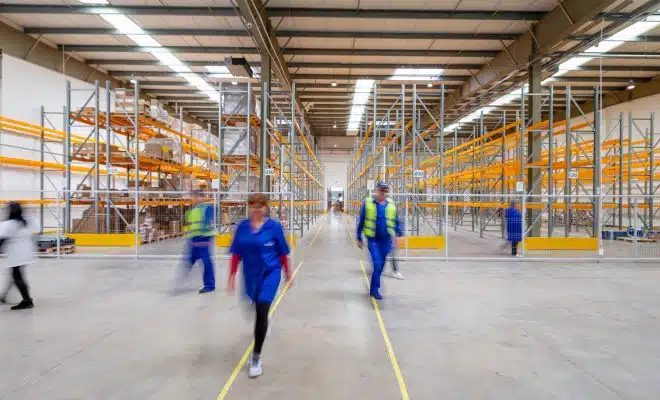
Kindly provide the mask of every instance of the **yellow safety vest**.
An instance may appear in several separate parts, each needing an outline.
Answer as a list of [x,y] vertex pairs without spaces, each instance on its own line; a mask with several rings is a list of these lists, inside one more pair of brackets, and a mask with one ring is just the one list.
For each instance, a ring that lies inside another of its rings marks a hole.
[[[364,235],[368,238],[374,238],[376,234],[377,205],[373,197],[368,197],[365,201],[365,218],[363,228]],[[396,207],[393,202],[388,200],[385,210],[385,215],[387,223],[387,231],[391,237],[396,236],[396,230],[395,232],[397,213]]]
[[214,234],[210,226],[207,225],[205,220],[206,214],[206,206],[196,206],[186,212],[185,217],[186,222],[185,225],[184,230],[188,238],[197,237],[208,237]]

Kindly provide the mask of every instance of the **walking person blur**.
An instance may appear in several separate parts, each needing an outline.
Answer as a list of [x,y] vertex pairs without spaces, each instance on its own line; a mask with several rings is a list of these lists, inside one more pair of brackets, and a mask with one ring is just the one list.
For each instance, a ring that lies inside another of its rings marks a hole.
[[387,198],[389,187],[385,182],[379,182],[375,196],[369,196],[362,204],[356,231],[357,235],[357,244],[359,248],[363,248],[362,234],[367,237],[367,243],[373,267],[370,288],[370,295],[377,300],[381,300],[382,296],[380,292],[380,281],[386,260],[393,247],[393,242],[403,235],[402,225],[398,216],[397,209],[393,201]]
[[507,239],[511,246],[511,252],[512,256],[522,257],[522,254],[518,254],[518,245],[522,240],[522,219],[520,211],[518,209],[515,201],[511,201],[509,206],[505,212],[505,216],[507,232]]
[[33,234],[27,222],[23,216],[23,211],[21,205],[12,201],[7,208],[7,220],[0,222],[0,252],[6,254],[6,258],[0,262],[11,271],[6,287],[0,295],[0,303],[6,304],[8,295],[13,285],[17,287],[22,297],[22,301],[18,304],[11,307],[11,310],[20,310],[34,308],[34,303],[29,292],[29,288],[24,275],[24,267],[35,262],[34,254],[36,250]]
[[392,273],[392,277],[399,280],[403,280],[404,278],[398,266],[398,261],[396,255],[397,250],[396,249],[397,246],[393,246],[393,247],[392,251],[390,255],[390,259],[393,271]]
[[182,276],[177,284],[181,285],[181,281],[185,278],[197,261],[201,260],[203,264],[203,286],[199,291],[200,294],[212,292],[215,290],[215,278],[214,267],[212,259],[211,249],[214,244],[213,217],[214,211],[212,206],[206,203],[206,200],[199,191],[193,194],[195,206],[185,213],[185,221],[184,230],[187,239],[186,244],[186,265],[183,267]]
[[269,218],[269,209],[266,195],[256,192],[248,197],[249,218],[243,221],[237,226],[230,249],[231,256],[228,290],[232,294],[235,290],[238,267],[242,261],[244,293],[252,303],[256,312],[254,331],[254,347],[252,356],[248,363],[248,374],[250,378],[255,378],[261,375],[263,371],[261,357],[262,350],[268,328],[268,321],[271,305],[274,301],[283,272],[288,284],[292,277],[288,260],[289,248],[285,238],[283,228],[279,222]]

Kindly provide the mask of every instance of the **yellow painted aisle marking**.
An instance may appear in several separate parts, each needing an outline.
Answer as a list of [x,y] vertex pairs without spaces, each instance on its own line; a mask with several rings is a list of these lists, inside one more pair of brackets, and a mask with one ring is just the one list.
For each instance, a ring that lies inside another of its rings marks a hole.
[[319,229],[317,231],[315,235],[312,240],[308,246],[309,247],[311,247],[316,239],[318,235],[322,229],[324,225],[326,220],[324,219],[321,223],[321,225]]
[[[254,338],[246,349],[238,363],[217,397],[217,400],[221,400],[225,399],[236,379],[247,362],[252,352],[255,343]],[[284,296],[289,289],[303,263],[301,261],[293,272],[291,282],[287,283],[277,297],[269,312],[269,318],[272,316],[281,302]],[[324,219],[309,245],[311,247],[324,225],[325,221]]]
[[[217,400],[225,399],[227,395],[238,375],[245,365],[253,349],[255,343],[254,338],[246,349],[243,355],[236,366],[217,397]],[[301,261],[296,268],[293,273],[291,281],[287,283],[277,297],[275,302],[271,308],[269,314],[269,318],[271,317],[281,302],[283,298],[301,267],[303,263]]]
[[[408,400],[410,399],[403,376],[386,328],[377,302],[372,296],[370,298],[377,317],[381,333],[383,337],[391,364],[400,389],[401,397],[404,400]],[[368,290],[370,283],[363,261],[360,259],[360,265]],[[358,246],[347,224],[345,223],[345,227],[348,234],[354,245]]]
[[[372,297],[370,297],[374,309],[378,320],[379,325],[387,350],[399,387],[401,394],[401,398],[404,400],[408,400],[410,399],[402,372],[401,371],[392,345],[381,314],[377,301]],[[363,261],[360,261],[360,265],[363,273],[367,288],[370,284]]]

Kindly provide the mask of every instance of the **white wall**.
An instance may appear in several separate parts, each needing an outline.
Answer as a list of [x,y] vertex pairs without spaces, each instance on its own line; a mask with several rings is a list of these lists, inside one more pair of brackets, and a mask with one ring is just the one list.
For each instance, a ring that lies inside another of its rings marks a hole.
[[[41,125],[41,107],[43,106],[50,122],[43,123],[46,127],[64,131],[64,117],[63,112],[66,101],[66,82],[70,79],[72,89],[84,89],[71,92],[71,109],[81,108],[92,93],[93,85],[71,78],[52,70],[3,54],[1,69],[0,115],[9,118],[34,124]],[[1,199],[38,199],[40,186],[40,170],[36,168],[20,168],[0,164],[0,183]],[[40,160],[40,141],[38,137],[24,136],[13,133],[0,131],[0,156],[25,159]],[[64,171],[54,170],[44,172],[45,177],[44,190],[51,191],[44,195],[48,198],[56,198],[56,189],[60,187]],[[45,162],[64,163],[62,142],[49,142],[44,157]],[[82,126],[72,128],[72,133],[83,136],[90,134],[93,128]],[[72,173],[72,186],[76,187],[85,176],[81,173]],[[50,212],[46,211],[46,226],[54,226],[55,222]],[[105,90],[101,87],[100,108],[105,109]],[[35,213],[35,207],[31,207],[31,214]],[[92,164],[80,164],[91,168]],[[82,208],[77,208],[76,212],[82,212]]]
[[351,159],[350,155],[346,153],[344,154],[332,154],[328,152],[320,151],[319,156],[320,160],[325,168],[325,180],[324,185],[325,201],[327,204],[327,189],[334,187],[342,187],[345,189],[347,186],[347,172]]

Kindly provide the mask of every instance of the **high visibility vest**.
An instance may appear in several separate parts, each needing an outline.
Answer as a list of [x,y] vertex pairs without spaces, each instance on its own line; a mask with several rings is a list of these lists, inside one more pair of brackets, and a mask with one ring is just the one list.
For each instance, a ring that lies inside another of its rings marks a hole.
[[198,237],[208,237],[213,236],[213,232],[208,224],[206,224],[206,206],[197,206],[187,211],[185,215],[185,225],[184,230],[187,238]]
[[[363,228],[364,235],[368,238],[374,238],[376,234],[377,205],[375,201],[372,197],[368,197],[365,201],[365,218]],[[385,214],[387,225],[387,231],[390,236],[394,237],[396,234],[396,226],[397,212],[396,207],[392,201],[388,201],[385,210]]]

